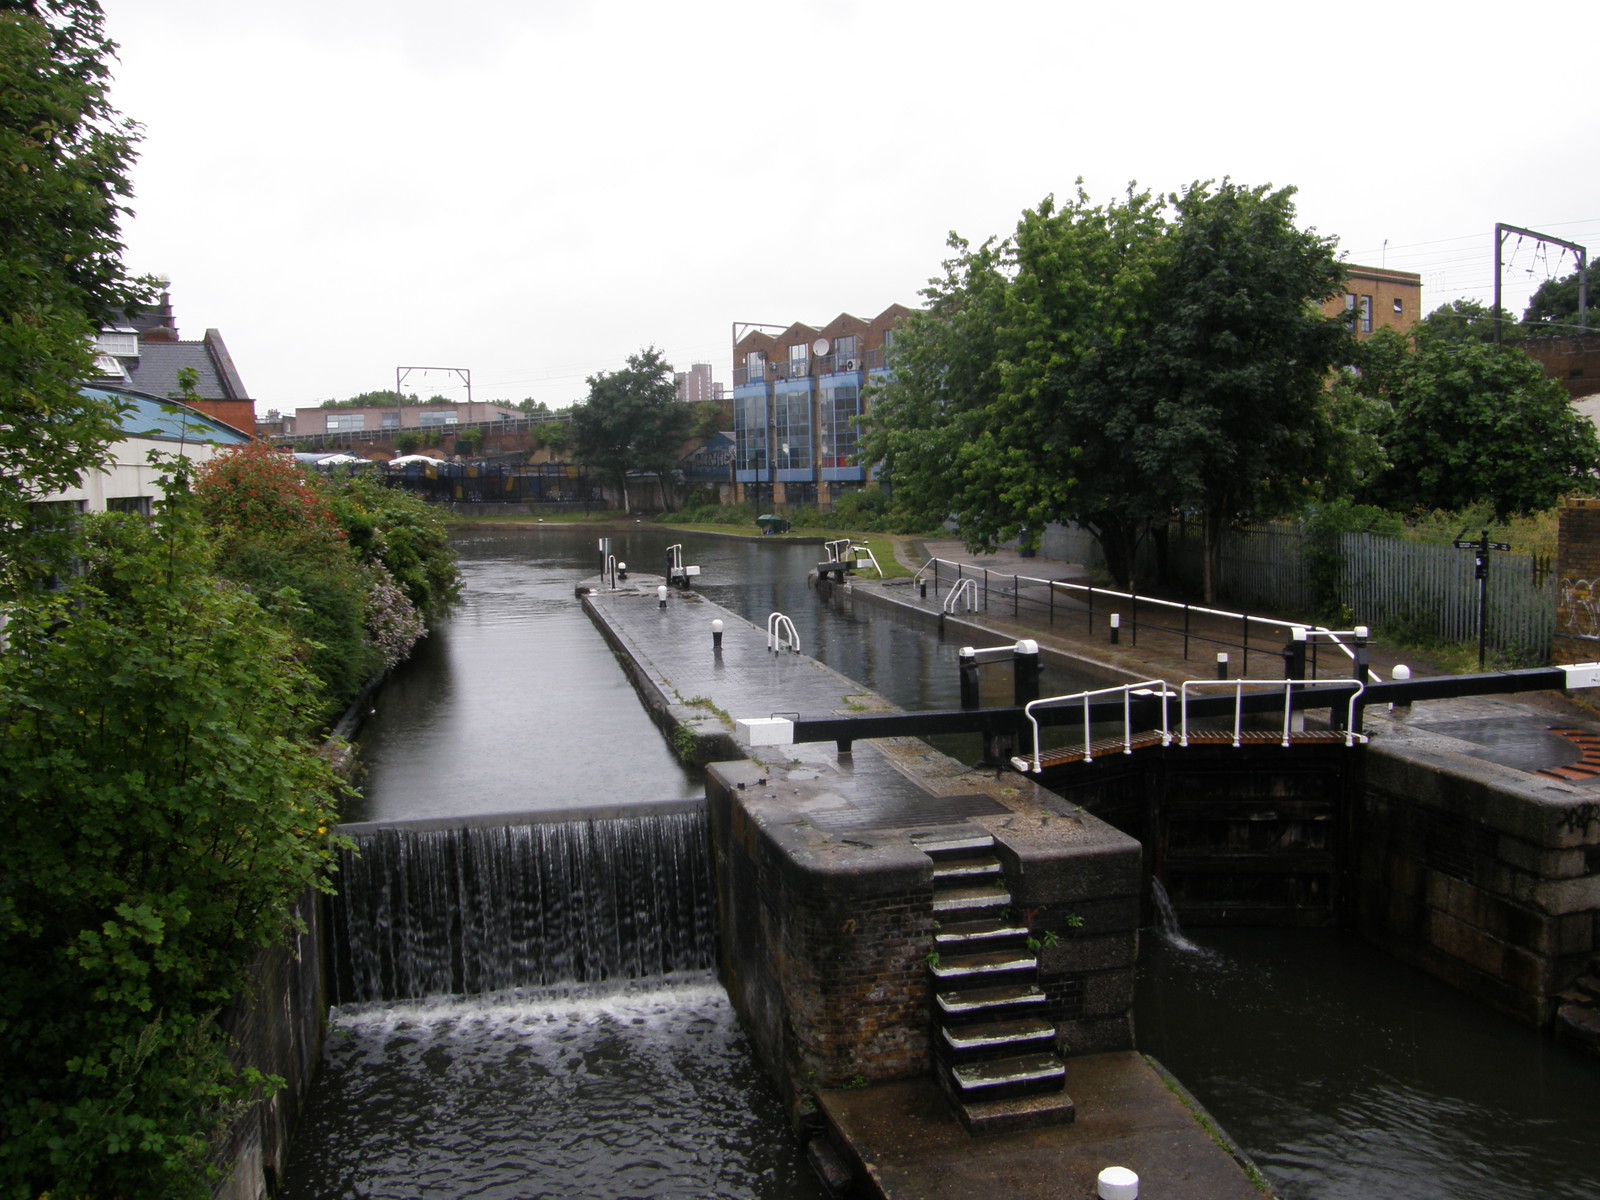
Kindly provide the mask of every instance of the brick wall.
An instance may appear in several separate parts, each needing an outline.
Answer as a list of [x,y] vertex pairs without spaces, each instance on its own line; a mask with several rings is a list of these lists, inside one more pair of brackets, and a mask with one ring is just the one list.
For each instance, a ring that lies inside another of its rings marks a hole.
[[[797,1124],[810,1090],[914,1078],[931,1071],[929,960],[934,935],[932,862],[901,833],[871,833],[850,843],[804,841],[784,819],[766,820],[765,788],[756,788],[754,763],[715,763],[708,771],[707,790],[721,935],[719,961],[723,982],[766,1070],[772,1076]],[[1037,934],[1056,933],[1059,940],[1041,950],[1039,984],[1050,998],[1047,1012],[1071,1054],[1129,1049],[1137,938],[1140,846],[1090,816],[1048,817],[997,819],[997,848],[1018,906]]]
[[1591,662],[1600,659],[1600,499],[1569,499],[1558,514],[1557,569],[1560,587],[1552,647],[1552,661],[1559,663]]

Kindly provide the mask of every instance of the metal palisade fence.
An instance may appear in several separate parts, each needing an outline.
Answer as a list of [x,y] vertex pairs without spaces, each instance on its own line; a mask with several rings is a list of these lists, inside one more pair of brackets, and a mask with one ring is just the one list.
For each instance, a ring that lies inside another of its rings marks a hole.
[[[1371,534],[1351,533],[1339,537],[1338,602],[1360,623],[1379,628],[1402,627],[1414,635],[1470,643],[1477,639],[1479,598],[1473,551]],[[1224,536],[1218,582],[1219,599],[1281,613],[1307,613],[1319,605],[1313,590],[1305,534],[1299,525],[1273,524],[1228,531]],[[1487,583],[1486,644],[1492,650],[1518,662],[1547,663],[1561,589],[1548,557],[1491,551]],[[1175,525],[1168,531],[1168,578],[1186,590],[1198,594],[1203,580],[1203,542],[1198,527]],[[1044,547],[1045,553],[1101,567],[1105,561],[1091,535],[1077,527],[1051,530]],[[1155,549],[1147,540],[1136,567],[1141,582],[1156,578]]]

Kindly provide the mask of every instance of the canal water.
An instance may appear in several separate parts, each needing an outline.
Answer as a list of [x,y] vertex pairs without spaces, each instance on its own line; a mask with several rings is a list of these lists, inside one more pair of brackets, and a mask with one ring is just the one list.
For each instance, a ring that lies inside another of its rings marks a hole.
[[[528,988],[481,996],[351,1006],[334,1012],[321,1080],[297,1135],[286,1195],[292,1199],[714,1196],[782,1200],[822,1195],[797,1151],[775,1096],[759,1071],[722,991],[707,974],[687,971],[617,983]],[[1333,932],[1189,931],[1202,953],[1181,955],[1147,934],[1136,1015],[1140,1048],[1166,1062],[1293,1200],[1354,1200],[1355,1196],[1555,1197],[1600,1195],[1600,1070],[1414,972]],[[600,563],[592,530],[536,528],[467,531],[456,538],[467,586],[465,602],[380,697],[359,741],[369,771],[359,820],[377,820],[653,802],[700,795],[702,782],[679,766],[572,594]],[[816,546],[673,536],[643,525],[611,534],[614,552],[634,570],[660,573],[669,542],[682,540],[702,593],[760,625],[773,610],[793,618],[804,650],[905,708],[957,706],[956,647],[894,622],[825,603],[805,582]]]

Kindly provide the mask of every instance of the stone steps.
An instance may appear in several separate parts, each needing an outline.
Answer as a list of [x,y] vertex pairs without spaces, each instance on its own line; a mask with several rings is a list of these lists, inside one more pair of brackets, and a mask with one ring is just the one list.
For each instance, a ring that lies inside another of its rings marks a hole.
[[938,922],[929,961],[934,1028],[933,1068],[940,1083],[969,1133],[991,1133],[1073,1121],[1075,1108],[1064,1092],[1065,1066],[1055,1048],[1057,1028],[1043,1013],[1049,999],[1038,985],[1038,957],[1028,946],[1029,928],[1009,918],[1013,899],[991,836],[976,833],[945,834],[914,839],[932,861],[934,914]]
[[941,983],[968,984],[993,980],[1024,972],[1037,972],[1037,957],[1025,950],[1000,950],[952,955],[941,954],[938,960],[930,968],[935,979]]
[[944,1050],[952,1056],[970,1055],[976,1052],[1005,1052],[1009,1054],[1053,1048],[1056,1031],[1052,1023],[1041,1018],[1020,1018],[960,1026],[946,1026],[940,1031]]
[[947,923],[940,926],[935,933],[935,943],[941,954],[948,950],[968,950],[980,947],[996,947],[1012,943],[1023,944],[1029,935],[1027,928],[1012,921],[995,918],[984,918],[976,920]]

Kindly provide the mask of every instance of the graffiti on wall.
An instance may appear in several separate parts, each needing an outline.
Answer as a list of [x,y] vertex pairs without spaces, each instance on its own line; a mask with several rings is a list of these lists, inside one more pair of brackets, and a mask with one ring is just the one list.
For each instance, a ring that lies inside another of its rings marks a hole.
[[1556,632],[1563,636],[1600,640],[1600,596],[1593,581],[1562,578],[1556,616]]

